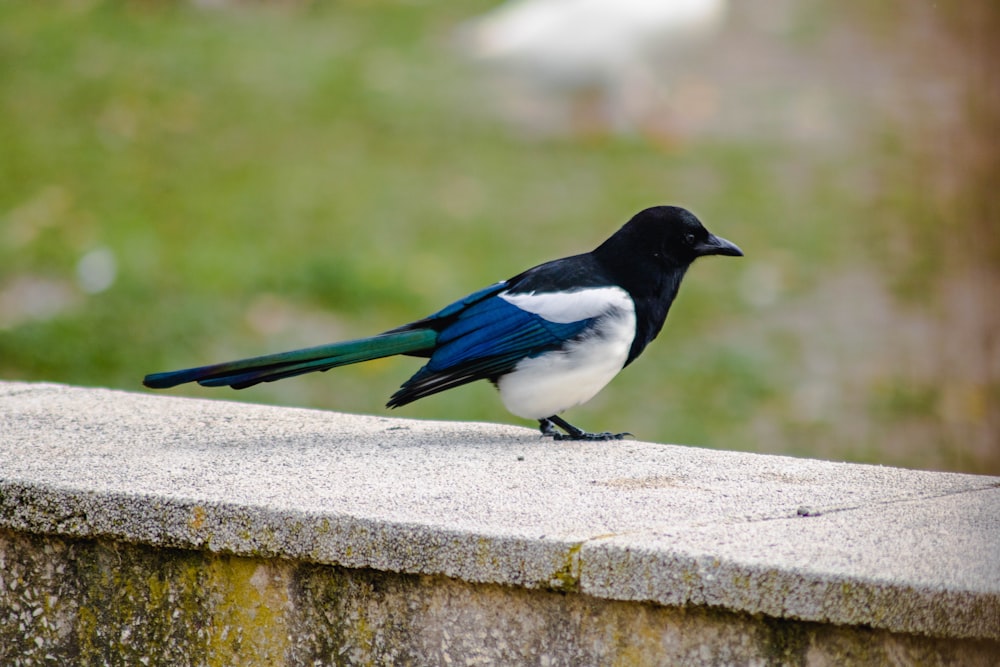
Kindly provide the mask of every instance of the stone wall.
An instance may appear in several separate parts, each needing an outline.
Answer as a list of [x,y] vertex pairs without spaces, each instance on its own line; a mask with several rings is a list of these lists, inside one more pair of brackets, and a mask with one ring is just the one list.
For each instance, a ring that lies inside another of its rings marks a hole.
[[995,664],[1000,651],[1000,479],[706,450],[653,443],[553,443],[526,429],[477,424],[420,422],[49,385],[0,383],[0,665],[622,664],[792,664]]

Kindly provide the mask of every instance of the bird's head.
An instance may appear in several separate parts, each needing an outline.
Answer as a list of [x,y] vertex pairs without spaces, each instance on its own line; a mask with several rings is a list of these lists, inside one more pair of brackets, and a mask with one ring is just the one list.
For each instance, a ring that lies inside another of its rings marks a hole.
[[656,206],[639,212],[611,237],[595,250],[595,255],[611,264],[645,263],[641,260],[650,260],[666,268],[684,269],[699,257],[709,255],[743,256],[742,250],[731,242],[708,232],[695,215],[683,208],[672,206]]

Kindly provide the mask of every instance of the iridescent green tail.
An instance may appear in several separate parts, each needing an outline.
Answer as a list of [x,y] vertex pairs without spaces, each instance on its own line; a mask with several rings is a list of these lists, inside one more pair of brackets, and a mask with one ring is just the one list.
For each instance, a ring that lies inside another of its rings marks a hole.
[[368,338],[329,344],[305,349],[193,368],[147,375],[142,383],[149,388],[161,389],[195,381],[204,386],[230,386],[236,389],[242,389],[263,382],[269,382],[310,372],[325,371],[335,367],[395,355],[429,353],[434,347],[438,333],[432,329],[413,329],[409,330],[389,332]]

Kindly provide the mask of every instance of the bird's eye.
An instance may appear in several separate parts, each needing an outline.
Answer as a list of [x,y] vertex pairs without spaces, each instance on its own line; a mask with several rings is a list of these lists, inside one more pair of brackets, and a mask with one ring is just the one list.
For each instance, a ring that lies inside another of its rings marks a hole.
[[695,241],[695,236],[694,234],[689,232],[689,233],[685,234],[684,239],[685,243],[689,245],[693,245]]

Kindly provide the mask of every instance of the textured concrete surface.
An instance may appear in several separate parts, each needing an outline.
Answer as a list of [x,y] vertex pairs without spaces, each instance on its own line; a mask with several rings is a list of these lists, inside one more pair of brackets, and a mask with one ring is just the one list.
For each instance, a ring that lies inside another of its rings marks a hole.
[[120,541],[12,533],[0,529],[0,581],[17,581],[17,586],[0,586],[0,666],[15,667],[42,665],[212,666],[427,665],[643,666],[892,665],[995,667],[998,644],[989,640],[951,639],[894,633],[884,630],[779,619],[700,606],[674,607],[491,584],[474,584],[441,576],[391,573],[275,558],[267,559],[129,544]]
[[278,557],[412,575],[443,575],[470,583],[577,592],[611,601],[648,601],[674,607],[686,606],[943,638],[1000,639],[1000,479],[739,453],[630,441],[607,443],[554,443],[525,428],[485,424],[425,422],[42,384],[0,383],[0,526],[12,531],[115,540],[260,558]]

